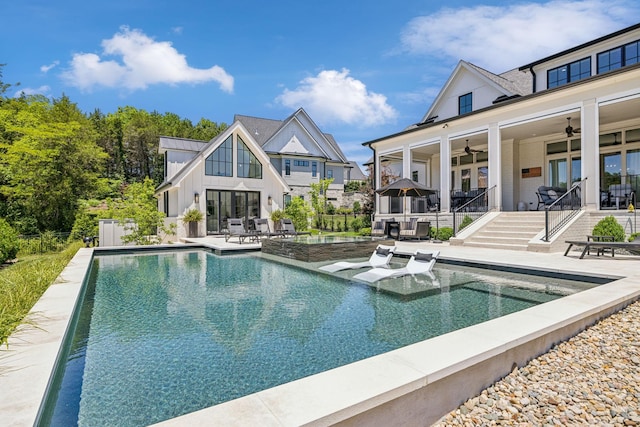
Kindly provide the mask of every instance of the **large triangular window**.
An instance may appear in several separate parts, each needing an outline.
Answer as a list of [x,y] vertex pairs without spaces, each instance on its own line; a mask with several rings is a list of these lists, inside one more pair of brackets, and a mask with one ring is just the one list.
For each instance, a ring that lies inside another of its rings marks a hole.
[[215,149],[213,153],[206,158],[205,163],[205,175],[216,176],[226,176],[230,177],[233,176],[232,165],[233,167],[232,149],[233,145],[232,134],[217,148]]
[[237,140],[237,152],[238,156],[237,173],[238,177],[249,178],[253,178],[262,179],[262,166],[254,154],[249,149],[242,139],[238,135]]

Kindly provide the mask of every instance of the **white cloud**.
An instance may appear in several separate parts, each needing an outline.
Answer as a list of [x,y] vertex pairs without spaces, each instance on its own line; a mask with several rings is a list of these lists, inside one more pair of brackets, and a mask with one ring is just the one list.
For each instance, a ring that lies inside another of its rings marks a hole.
[[59,65],[59,60],[58,62],[57,60],[52,63],[48,65],[42,65],[40,68],[41,72],[46,73],[50,70]]
[[[102,40],[103,56],[92,53],[80,53],[74,55],[70,64],[70,69],[61,75],[68,84],[84,90],[89,90],[96,86],[119,87],[131,90],[144,89],[151,84],[175,84],[186,83],[197,84],[213,81],[219,83],[221,90],[233,93],[234,78],[219,66],[203,69],[192,68],[188,64],[185,56],[177,51],[170,42],[158,42],[138,30],[122,27],[120,32],[115,34],[112,39]],[[108,60],[103,57],[114,57]]]
[[343,68],[341,71],[327,70],[320,72],[317,76],[304,78],[296,89],[292,90],[285,89],[283,93],[277,97],[276,101],[287,107],[296,109],[302,107],[309,113],[313,120],[323,124],[332,123],[344,123],[359,127],[380,125],[394,121],[398,114],[387,102],[387,98],[383,95],[368,91],[364,83],[349,76],[349,70]]
[[407,24],[401,36],[403,49],[409,53],[466,60],[495,72],[502,72],[599,37],[636,23],[640,8],[636,0],[559,0],[543,3],[519,3],[505,7],[489,6],[478,6],[456,9],[444,8],[431,15],[416,17]]
[[48,96],[51,90],[50,86],[44,85],[37,88],[30,88],[26,87],[19,90],[15,92],[14,97],[19,97],[23,95],[23,94],[27,96],[32,95],[41,95]]

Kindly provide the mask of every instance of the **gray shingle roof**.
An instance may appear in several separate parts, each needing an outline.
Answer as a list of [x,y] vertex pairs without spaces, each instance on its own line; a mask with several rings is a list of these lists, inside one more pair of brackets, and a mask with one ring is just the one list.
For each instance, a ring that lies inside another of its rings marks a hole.
[[467,61],[463,61],[464,63],[503,88],[512,95],[526,95],[532,92],[532,85],[531,76],[529,73],[525,73],[517,69],[508,71],[499,75],[495,74]]

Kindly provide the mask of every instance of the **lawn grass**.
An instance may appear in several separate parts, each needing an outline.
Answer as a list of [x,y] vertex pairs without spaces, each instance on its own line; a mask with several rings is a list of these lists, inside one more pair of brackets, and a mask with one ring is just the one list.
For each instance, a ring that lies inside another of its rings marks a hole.
[[39,255],[31,255],[19,258],[15,264],[0,268],[0,344],[5,344],[9,336],[18,325],[23,322],[25,316],[46,290],[54,281],[77,252],[82,246],[82,241],[72,244],[62,252]]

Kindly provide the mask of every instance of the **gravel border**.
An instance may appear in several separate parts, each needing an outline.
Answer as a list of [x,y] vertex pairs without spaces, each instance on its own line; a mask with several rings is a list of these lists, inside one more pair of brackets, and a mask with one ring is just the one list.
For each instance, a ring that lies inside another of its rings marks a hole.
[[600,321],[569,340],[555,346],[546,353],[532,360],[524,367],[515,369],[508,375],[439,420],[434,426],[495,426],[506,425],[529,426],[588,425],[611,426],[640,426],[640,300]]

